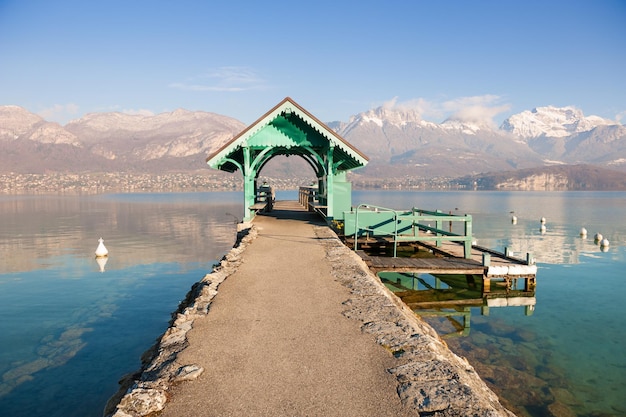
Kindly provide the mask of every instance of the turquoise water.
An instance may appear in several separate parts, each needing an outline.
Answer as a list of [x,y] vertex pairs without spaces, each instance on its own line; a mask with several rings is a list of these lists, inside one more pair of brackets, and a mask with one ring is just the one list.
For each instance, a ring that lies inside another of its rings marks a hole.
[[[242,193],[186,193],[180,194],[125,194],[94,196],[0,196],[0,315],[0,416],[100,416],[107,399],[117,390],[117,380],[140,367],[140,356],[165,329],[171,313],[188,291],[234,243],[236,221],[242,220]],[[506,246],[519,255],[532,252],[539,266],[535,310],[527,316],[523,307],[490,307],[488,316],[481,314],[481,309],[472,307],[468,336],[444,338],[449,347],[467,358],[509,407],[521,416],[625,416],[626,372],[625,333],[621,325],[626,311],[626,221],[626,193],[592,192],[573,193],[356,191],[352,201],[402,209],[416,207],[473,214],[474,234],[480,245],[500,250]],[[93,256],[100,235],[110,253],[103,272]],[[592,240],[595,232],[601,232],[612,242],[606,253]],[[454,331],[447,320],[427,318],[443,335]],[[295,192],[279,193],[278,199],[297,199]],[[539,218],[546,217],[546,233],[539,230]],[[587,240],[578,235],[582,226],[588,228]],[[511,224],[512,210],[519,220]]]
[[[532,252],[538,264],[536,304],[531,314],[527,316],[524,307],[490,308],[487,316],[477,307],[472,307],[469,335],[445,339],[452,350],[468,359],[509,408],[521,416],[626,416],[626,332],[623,327],[626,308],[626,193],[590,192],[531,193],[527,192],[363,192],[355,194],[355,200],[394,208],[421,207],[473,214],[474,234],[480,245],[503,251],[505,246],[523,258],[526,252]],[[446,318],[426,318],[442,335],[453,333],[455,329]],[[598,231],[610,240],[610,247],[604,252],[592,237]],[[546,233],[540,231],[540,217],[546,217]],[[581,238],[579,233],[582,226],[588,230],[587,239]],[[511,223],[512,210],[518,218],[517,224]],[[423,276],[422,281],[433,281],[431,276]]]
[[[166,328],[171,314],[194,283],[203,277],[233,244],[235,236],[235,216],[241,218],[241,198],[239,193],[196,193],[192,194],[138,194],[79,197],[33,196],[0,196],[0,317],[0,414],[6,416],[101,416],[106,402],[118,389],[117,381],[124,375],[139,368],[141,355]],[[100,236],[104,237],[110,255],[103,267],[97,263],[94,254]]]

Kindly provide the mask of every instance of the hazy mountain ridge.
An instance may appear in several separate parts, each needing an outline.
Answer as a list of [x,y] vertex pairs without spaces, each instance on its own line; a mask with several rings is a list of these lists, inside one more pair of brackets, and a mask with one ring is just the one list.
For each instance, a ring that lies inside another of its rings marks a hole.
[[[447,177],[452,178],[487,172],[506,171],[563,164],[593,164],[626,171],[626,127],[595,116],[585,117],[580,110],[573,108],[540,107],[511,116],[499,128],[487,123],[451,118],[439,124],[423,120],[417,111],[406,108],[383,106],[354,116],[347,122],[332,122],[328,125],[370,158],[369,166],[356,172],[363,177],[419,177],[424,178]],[[245,128],[244,124],[230,117],[207,112],[180,110],[151,116],[116,113],[91,113],[64,126],[43,119],[18,106],[0,106],[0,171],[25,173],[56,172],[134,172],[156,173],[206,169],[205,158]],[[290,176],[308,167],[289,157],[268,165],[266,175]]]
[[457,182],[468,189],[505,190],[563,191],[567,190],[574,191],[597,190],[626,190],[626,177],[624,173],[595,166],[585,165],[571,165],[567,166],[553,166],[484,174],[460,178]]
[[58,124],[53,122],[47,122],[42,118],[18,106],[0,106],[0,141],[5,141],[10,142],[20,140],[29,140],[41,143],[60,144],[67,144],[75,146],[81,146],[80,142],[76,136],[66,130]]
[[173,112],[151,116],[116,113],[93,113],[68,123],[65,127],[46,121],[18,106],[0,106],[0,142],[6,150],[0,157],[0,164],[3,172],[35,173],[48,171],[67,172],[119,171],[140,172],[153,172],[179,170],[207,169],[204,161],[207,155],[216,150],[244,128],[244,124],[232,118],[207,112],[194,112],[180,109]]

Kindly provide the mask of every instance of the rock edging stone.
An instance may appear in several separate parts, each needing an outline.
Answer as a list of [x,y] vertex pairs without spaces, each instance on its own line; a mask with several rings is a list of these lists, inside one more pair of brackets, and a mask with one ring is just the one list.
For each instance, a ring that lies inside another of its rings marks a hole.
[[195,319],[208,314],[212,302],[218,292],[219,285],[229,276],[235,272],[241,263],[241,255],[258,234],[255,226],[238,231],[236,244],[222,259],[212,272],[204,276],[202,280],[194,284],[173,315],[168,328],[152,347],[142,355],[142,366],[140,370],[122,378],[120,391],[108,401],[104,413],[107,417],[135,417],[146,416],[162,410],[167,402],[168,390],[171,385],[183,381],[196,379],[205,370],[196,364],[182,364],[177,362],[178,354],[188,346],[187,333],[191,329]]
[[416,315],[396,296],[382,284],[380,280],[357,254],[345,246],[329,227],[315,227],[315,233],[324,246],[333,277],[351,291],[351,297],[343,304],[347,307],[343,314],[347,317],[360,321],[362,331],[373,335],[378,343],[391,352],[397,361],[397,366],[387,370],[398,380],[397,392],[404,406],[414,410],[418,416],[475,417],[515,416],[501,404],[497,396],[485,383],[467,361],[453,353],[438,335],[435,330]]
[[[350,290],[351,297],[343,303],[346,308],[343,314],[347,317],[361,322],[362,331],[373,335],[377,342],[391,353],[397,360],[397,365],[387,370],[398,380],[397,392],[404,406],[415,411],[416,416],[465,417],[513,417],[512,413],[501,405],[496,394],[491,391],[469,363],[449,350],[433,328],[419,318],[373,274],[359,256],[345,246],[333,231],[325,226],[314,226],[317,239],[324,247],[333,278]],[[197,365],[177,363],[177,356],[188,344],[186,336],[196,318],[207,314],[220,284],[237,269],[241,262],[241,255],[258,234],[254,225],[239,232],[236,244],[213,271],[193,286],[173,316],[170,326],[154,346],[142,355],[142,369],[122,379],[120,392],[109,401],[104,415],[110,417],[134,417],[147,416],[161,411],[167,402],[169,386],[178,382],[197,378],[204,370]]]

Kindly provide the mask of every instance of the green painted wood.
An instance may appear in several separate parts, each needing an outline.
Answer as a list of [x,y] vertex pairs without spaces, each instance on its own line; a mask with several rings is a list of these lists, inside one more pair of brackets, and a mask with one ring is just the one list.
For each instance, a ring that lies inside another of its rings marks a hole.
[[[244,179],[244,220],[250,220],[256,212],[251,209],[256,193],[256,181],[265,164],[274,157],[283,155],[288,156],[293,155],[301,157],[307,161],[319,179],[318,204],[328,206],[326,215],[328,219],[333,219],[336,213],[341,213],[347,207],[346,202],[351,196],[342,195],[335,196],[334,186],[335,180],[345,183],[345,172],[367,165],[368,158],[294,101],[287,97],[255,122],[206,159],[206,163],[212,168],[230,172],[242,171]],[[351,192],[351,187],[338,187],[338,193]],[[339,205],[333,204],[337,196]]]

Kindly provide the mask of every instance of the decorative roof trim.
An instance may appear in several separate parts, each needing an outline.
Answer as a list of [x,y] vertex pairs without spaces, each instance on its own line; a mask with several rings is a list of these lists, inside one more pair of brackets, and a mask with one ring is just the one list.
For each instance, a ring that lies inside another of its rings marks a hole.
[[206,162],[211,166],[211,162],[215,160],[220,160],[255,133],[268,124],[279,115],[289,109],[298,113],[308,123],[331,141],[341,146],[353,157],[365,165],[370,159],[322,122],[289,97],[287,97],[250,125],[215,152],[206,158]]

